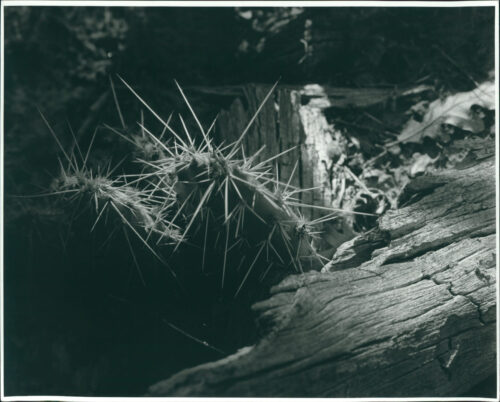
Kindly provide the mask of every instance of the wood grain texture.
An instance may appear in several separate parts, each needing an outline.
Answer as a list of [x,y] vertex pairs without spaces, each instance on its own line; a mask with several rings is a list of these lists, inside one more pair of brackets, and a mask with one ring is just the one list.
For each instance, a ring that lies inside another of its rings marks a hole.
[[388,213],[380,219],[379,230],[384,239],[373,252],[368,251],[347,269],[331,264],[323,273],[313,272],[288,277],[271,289],[270,298],[253,306],[262,336],[258,343],[222,360],[185,370],[152,386],[148,395],[159,396],[361,397],[434,396],[457,396],[495,372],[496,363],[495,178],[493,157],[489,157],[465,169],[448,171],[438,176],[422,176],[412,185],[413,197],[407,197],[406,206]]

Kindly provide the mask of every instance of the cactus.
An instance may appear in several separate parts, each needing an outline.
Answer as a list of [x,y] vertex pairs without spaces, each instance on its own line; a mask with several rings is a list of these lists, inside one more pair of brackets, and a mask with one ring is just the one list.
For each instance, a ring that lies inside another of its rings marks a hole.
[[[215,145],[210,137],[215,120],[206,132],[179,84],[175,83],[199,129],[200,135],[193,137],[179,114],[179,122],[184,134],[177,133],[170,124],[171,116],[166,122],[120,77],[121,81],[162,124],[163,130],[160,136],[156,136],[145,127],[143,116],[139,124],[141,135],[125,134],[109,126],[107,127],[134,146],[135,153],[143,158],[137,160],[143,169],[140,173],[112,178],[112,171],[94,173],[86,167],[86,158],[82,157],[83,167],[77,167],[76,156],[64,154],[68,162],[68,169],[61,168],[61,174],[54,187],[55,192],[65,194],[69,191],[71,198],[86,197],[94,203],[97,217],[94,226],[105,211],[109,210],[118,215],[124,224],[137,235],[150,251],[163,262],[157,250],[168,251],[171,256],[192,245],[201,252],[200,259],[201,272],[205,272],[207,265],[214,266],[222,291],[236,298],[250,281],[264,281],[270,272],[285,274],[290,271],[298,273],[313,269],[320,269],[327,261],[313,249],[312,239],[319,234],[314,228],[327,220],[335,219],[340,210],[301,204],[296,195],[305,190],[290,185],[290,179],[283,183],[273,172],[271,162],[287,151],[261,162],[257,162],[259,152],[247,158],[241,144],[257,115],[275,88],[275,83],[238,139],[230,144]],[[325,210],[323,217],[310,221],[306,220],[300,212],[301,208],[321,208]],[[125,125],[112,83],[113,94],[123,129]],[[168,145],[162,139],[167,131],[173,142]],[[134,177],[133,182],[126,182],[129,177]]]
[[200,131],[201,144],[196,144],[181,116],[180,122],[184,131],[183,135],[175,132],[168,122],[164,122],[134,90],[122,79],[123,83],[164,126],[173,135],[174,145],[167,146],[141,124],[141,128],[163,149],[165,157],[149,162],[149,166],[157,177],[174,173],[173,189],[177,203],[174,216],[170,216],[170,223],[181,228],[182,233],[174,248],[174,253],[186,239],[197,239],[202,250],[201,270],[205,270],[207,249],[221,249],[221,261],[211,263],[220,267],[220,287],[224,290],[229,276],[233,278],[234,287],[230,292],[236,298],[250,277],[264,280],[272,267],[286,271],[290,268],[297,273],[321,268],[326,261],[312,248],[312,237],[316,235],[315,226],[327,220],[334,219],[339,211],[327,208],[324,217],[309,222],[300,214],[300,208],[315,207],[301,204],[296,195],[303,190],[281,181],[272,172],[271,161],[282,155],[276,155],[263,162],[256,162],[258,153],[246,158],[241,144],[255,118],[275,88],[275,83],[240,136],[234,143],[226,145],[214,145],[210,136],[215,120],[206,132],[181,88],[176,84]]

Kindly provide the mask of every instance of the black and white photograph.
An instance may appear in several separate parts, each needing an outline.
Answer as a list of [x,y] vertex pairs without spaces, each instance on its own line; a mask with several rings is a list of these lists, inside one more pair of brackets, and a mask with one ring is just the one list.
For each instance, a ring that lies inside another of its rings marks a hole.
[[1,399],[6,401],[169,400],[173,398],[325,398],[342,401],[498,401],[498,194],[499,178],[498,3],[494,1],[81,1],[3,0],[1,6]]

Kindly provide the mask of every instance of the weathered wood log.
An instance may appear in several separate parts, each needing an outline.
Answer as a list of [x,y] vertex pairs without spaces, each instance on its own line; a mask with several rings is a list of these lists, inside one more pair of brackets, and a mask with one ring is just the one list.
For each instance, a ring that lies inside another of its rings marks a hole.
[[[150,387],[148,395],[157,396],[365,397],[428,396],[458,396],[496,371],[496,332],[495,177],[494,158],[487,152],[466,168],[418,178],[404,198],[405,205],[388,213],[380,219],[375,244],[376,250],[350,253],[357,256],[355,263],[346,265],[346,249],[339,250],[333,263],[321,273],[313,272],[288,277],[272,289],[270,298],[253,306],[262,335],[260,341],[222,360],[185,370]],[[353,248],[365,241],[352,241]]]

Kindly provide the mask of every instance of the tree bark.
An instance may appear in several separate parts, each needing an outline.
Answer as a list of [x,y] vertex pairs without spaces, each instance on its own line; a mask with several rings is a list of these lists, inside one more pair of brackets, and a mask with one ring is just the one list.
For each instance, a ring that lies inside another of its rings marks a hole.
[[188,369],[150,387],[150,396],[287,397],[381,397],[458,396],[496,372],[496,302],[495,165],[492,145],[470,149],[469,165],[433,176],[422,176],[410,184],[401,199],[402,206],[385,214],[374,232],[362,235],[338,249],[333,261],[323,271],[290,276],[271,289],[269,298],[252,306],[262,335],[256,345],[245,347],[227,358]]

